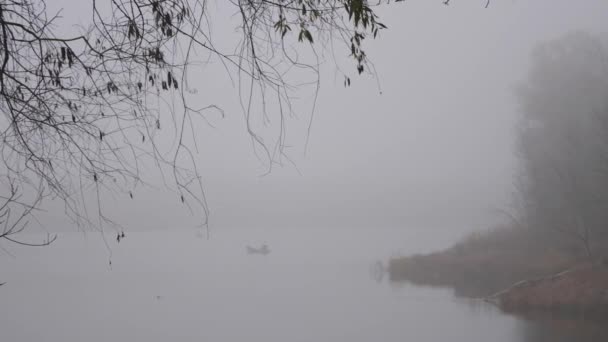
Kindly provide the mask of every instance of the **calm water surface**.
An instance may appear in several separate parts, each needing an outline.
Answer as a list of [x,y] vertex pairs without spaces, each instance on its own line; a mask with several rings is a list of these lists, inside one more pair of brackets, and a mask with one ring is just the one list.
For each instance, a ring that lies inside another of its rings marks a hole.
[[[371,277],[370,266],[377,260],[385,260],[392,255],[426,252],[447,246],[459,236],[442,230],[370,229],[283,229],[261,230],[233,229],[213,232],[209,241],[195,231],[179,230],[173,232],[131,233],[118,245],[113,238],[107,241],[111,249],[106,248],[100,236],[95,234],[63,234],[55,244],[47,248],[33,249],[10,248],[13,257],[0,251],[0,282],[8,282],[0,290],[0,342],[44,341],[73,342],[80,341],[213,341],[224,342],[343,341],[354,342],[385,341],[442,341],[459,342],[482,341],[608,341],[608,329],[586,321],[548,318],[533,321],[504,314],[484,303],[455,297],[451,290],[391,283]],[[272,251],[268,256],[246,255],[245,244],[257,245],[267,242]]]

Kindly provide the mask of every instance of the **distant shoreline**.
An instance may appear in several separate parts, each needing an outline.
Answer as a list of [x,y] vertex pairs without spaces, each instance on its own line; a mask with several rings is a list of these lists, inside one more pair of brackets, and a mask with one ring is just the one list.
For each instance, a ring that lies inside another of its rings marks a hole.
[[[539,248],[528,233],[520,230],[507,228],[494,230],[483,234],[475,234],[445,250],[428,254],[393,258],[389,260],[388,269],[390,280],[394,282],[408,282],[421,285],[453,288],[457,296],[476,298],[481,298],[507,312],[521,313],[531,311],[557,313],[588,314],[608,314],[608,265],[601,263],[591,264],[581,251],[556,244],[551,247]],[[608,251],[606,248],[598,248],[602,251]]]

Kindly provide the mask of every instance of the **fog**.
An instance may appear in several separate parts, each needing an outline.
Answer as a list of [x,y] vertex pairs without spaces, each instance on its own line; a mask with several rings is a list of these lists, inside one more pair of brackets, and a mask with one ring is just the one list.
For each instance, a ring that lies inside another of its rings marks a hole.
[[[448,225],[463,232],[486,227],[505,219],[497,212],[509,207],[515,163],[513,131],[518,110],[512,90],[526,75],[531,50],[536,43],[552,39],[572,30],[604,32],[603,1],[592,1],[574,5],[569,1],[534,2],[514,1],[494,2],[488,9],[476,2],[459,2],[446,6],[432,2],[413,1],[379,8],[379,14],[390,28],[384,32],[382,39],[370,42],[369,55],[376,69],[377,80],[367,74],[355,79],[352,87],[346,88],[330,62],[321,66],[321,86],[306,150],[306,129],[310,119],[311,95],[305,98],[287,128],[289,148],[285,151],[295,164],[286,163],[267,174],[268,164],[256,156],[246,129],[236,90],[219,64],[205,67],[205,78],[194,81],[201,105],[218,104],[227,116],[209,115],[212,127],[200,122],[196,128],[200,141],[198,159],[210,208],[212,229],[247,226],[268,227],[298,226],[387,227],[424,226],[430,228]],[[162,189],[158,192],[145,190],[132,201],[113,207],[113,200],[104,207],[131,231],[199,226],[200,215],[190,215],[179,202],[164,195]],[[50,229],[71,230],[69,223],[62,220],[62,211],[49,210]],[[74,8],[64,5],[64,16],[69,19]]]
[[[485,230],[510,220],[503,212],[513,209],[514,178],[518,171],[516,125],[521,115],[514,88],[527,79],[533,47],[577,30],[601,35],[608,31],[607,1],[522,0],[494,1],[485,9],[486,1],[416,1],[392,3],[374,8],[388,28],[366,48],[376,73],[354,77],[348,88],[328,55],[321,67],[318,99],[306,88],[286,126],[286,156],[281,165],[268,163],[257,151],[247,128],[236,87],[219,62],[193,68],[203,76],[191,76],[191,88],[196,90],[195,107],[218,105],[225,114],[211,113],[192,127],[198,138],[198,164],[209,209],[209,226],[203,226],[200,209],[190,210],[164,188],[156,170],[147,174],[154,187],[137,187],[133,200],[120,194],[103,193],[102,209],[123,227],[127,237],[119,244],[115,243],[116,230],[109,229],[105,240],[97,232],[82,232],[65,216],[62,201],[50,199],[36,216],[46,232],[60,233],[57,244],[35,250],[0,243],[0,282],[8,281],[0,291],[0,331],[8,331],[9,341],[95,341],[175,340],[250,341],[308,340],[335,341],[403,340],[432,341],[450,340],[543,341],[550,338],[551,324],[529,321],[455,298],[449,289],[398,285],[369,278],[369,265],[392,257],[445,249],[470,232]],[[218,2],[213,5],[219,16],[215,30],[217,44],[230,46],[233,14]],[[50,8],[64,8],[63,15],[74,24],[87,23],[90,3],[71,1],[49,4]],[[270,255],[246,255],[245,245],[258,246],[264,243],[270,246]],[[447,323],[441,333],[433,329],[433,318]],[[566,332],[559,337],[568,342],[572,336]],[[30,327],[18,319],[31,320]]]

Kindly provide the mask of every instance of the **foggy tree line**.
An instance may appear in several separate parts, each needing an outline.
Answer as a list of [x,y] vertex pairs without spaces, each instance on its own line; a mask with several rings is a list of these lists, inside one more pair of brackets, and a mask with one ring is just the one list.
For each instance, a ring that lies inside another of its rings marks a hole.
[[604,246],[608,238],[608,40],[606,36],[596,36],[581,32],[573,32],[558,39],[541,44],[533,52],[527,82],[517,89],[522,111],[518,129],[518,149],[521,167],[517,182],[522,221],[529,227],[549,238],[556,234],[574,241],[591,258],[595,257],[599,246]]

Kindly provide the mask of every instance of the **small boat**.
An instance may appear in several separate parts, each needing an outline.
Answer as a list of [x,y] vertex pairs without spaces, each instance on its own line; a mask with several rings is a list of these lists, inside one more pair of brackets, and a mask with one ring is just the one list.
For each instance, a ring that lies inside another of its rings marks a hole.
[[246,246],[247,253],[250,254],[257,254],[266,255],[270,253],[270,251],[269,247],[265,244],[264,243],[261,247],[257,248],[249,246]]

